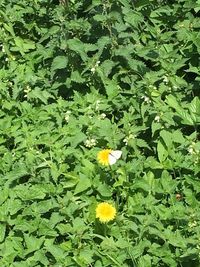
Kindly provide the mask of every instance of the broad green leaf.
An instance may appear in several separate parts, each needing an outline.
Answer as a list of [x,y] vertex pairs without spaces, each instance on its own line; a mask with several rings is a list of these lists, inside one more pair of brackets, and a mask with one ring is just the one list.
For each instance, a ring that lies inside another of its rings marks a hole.
[[65,258],[67,255],[67,253],[57,245],[53,244],[54,242],[54,240],[50,239],[46,239],[45,242],[45,250],[51,253],[53,256],[57,261],[58,262],[63,262]]
[[172,148],[173,144],[172,146],[173,141],[172,139],[172,135],[169,131],[163,130],[161,132],[160,130],[160,135],[162,138],[165,144],[167,149],[168,149]]
[[32,235],[24,233],[24,237],[26,246],[27,247],[26,254],[28,254],[34,251],[39,250],[43,243],[45,239],[45,237],[43,236],[39,238],[37,238]]
[[78,194],[90,188],[91,187],[91,183],[90,179],[82,175],[81,174],[80,179],[77,185],[76,186],[74,193],[74,194]]
[[68,60],[67,56],[58,56],[54,58],[51,66],[51,70],[52,74],[54,74],[56,70],[60,69],[64,69],[66,68],[68,64]]
[[157,147],[158,157],[158,158],[161,163],[167,158],[168,154],[167,150],[166,150],[164,145],[163,145],[161,141],[158,141]]
[[38,185],[28,186],[24,185],[20,185],[16,187],[16,191],[15,192],[18,197],[23,200],[29,200],[40,199],[44,199],[46,194],[45,193],[45,189],[42,188],[42,185],[40,188]]
[[100,184],[97,189],[97,190],[100,194],[101,196],[106,197],[111,197],[112,195],[112,193],[108,185],[104,184]]

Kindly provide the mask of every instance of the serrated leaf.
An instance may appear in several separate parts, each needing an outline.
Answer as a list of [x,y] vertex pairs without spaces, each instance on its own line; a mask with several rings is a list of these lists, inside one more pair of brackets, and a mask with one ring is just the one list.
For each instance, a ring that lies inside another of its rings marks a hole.
[[86,190],[91,187],[91,183],[90,179],[84,176],[81,176],[79,181],[77,185],[76,186],[74,193],[74,194],[78,194]]
[[172,137],[172,136],[170,132],[165,130],[161,130],[163,131],[160,131],[160,135],[162,138],[167,148],[168,149],[169,149],[173,146],[172,143],[173,145],[172,140],[173,142]]
[[4,240],[6,228],[6,224],[1,222],[0,225],[0,242],[2,242]]
[[104,184],[101,183],[98,187],[97,190],[100,194],[101,196],[106,197],[111,197],[112,195],[112,193],[108,185]]
[[66,68],[68,64],[68,60],[67,56],[58,56],[54,58],[51,66],[51,70],[52,74],[54,74],[56,70],[61,69],[62,69]]
[[27,249],[26,252],[26,254],[28,254],[36,250],[39,250],[45,239],[45,237],[43,236],[39,238],[36,238],[35,236],[28,234],[24,233],[24,237]]
[[158,157],[158,158],[161,163],[167,158],[168,154],[168,153],[163,144],[161,143],[163,142],[158,141],[157,147]]

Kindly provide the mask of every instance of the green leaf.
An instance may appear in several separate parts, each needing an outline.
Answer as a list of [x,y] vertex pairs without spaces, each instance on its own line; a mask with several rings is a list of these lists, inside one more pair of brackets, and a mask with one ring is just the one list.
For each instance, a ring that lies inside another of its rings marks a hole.
[[162,142],[158,141],[157,147],[158,157],[158,158],[161,163],[167,158],[168,154],[167,149],[166,151],[164,144],[163,146]]
[[5,235],[6,228],[6,224],[5,224],[1,222],[0,227],[0,242],[3,242]]
[[65,258],[67,255],[67,253],[57,245],[53,244],[55,240],[47,239],[45,241],[45,250],[51,253],[55,259],[56,259],[58,263],[61,262],[63,262]]
[[39,238],[37,238],[32,235],[31,235],[24,233],[24,238],[26,246],[27,247],[26,254],[28,254],[34,251],[39,250],[43,243],[45,239],[45,237],[43,236]]
[[48,99],[54,99],[54,96],[48,92],[46,91],[41,90],[41,89],[37,87],[35,88],[33,89],[35,90],[31,90],[28,94],[28,98],[31,99],[38,99],[45,104],[49,103],[48,102]]
[[112,192],[109,187],[108,185],[104,184],[101,183],[98,187],[97,190],[100,194],[101,196],[106,197],[111,197],[112,196]]
[[161,130],[163,131],[160,131],[160,135],[162,138],[165,144],[167,149],[169,149],[173,147],[173,143],[172,136],[170,132],[165,130]]
[[77,185],[76,186],[74,193],[74,194],[78,194],[90,188],[91,187],[91,183],[90,179],[84,176],[85,175],[80,175],[80,179]]
[[30,40],[19,38],[21,37],[15,37],[15,43],[21,53],[28,52],[30,50],[35,49],[35,47],[36,47],[34,42]]
[[72,147],[75,147],[86,139],[86,135],[82,132],[78,132],[78,130],[75,135],[69,138],[70,142]]
[[21,198],[23,200],[27,200],[40,199],[44,199],[46,195],[45,193],[45,189],[42,188],[42,186],[35,185],[29,186],[24,185],[20,185],[16,187],[16,191],[15,192],[19,198]]
[[66,68],[68,64],[68,60],[67,56],[58,56],[54,58],[51,66],[51,73],[54,74],[56,70],[61,69],[62,69]]

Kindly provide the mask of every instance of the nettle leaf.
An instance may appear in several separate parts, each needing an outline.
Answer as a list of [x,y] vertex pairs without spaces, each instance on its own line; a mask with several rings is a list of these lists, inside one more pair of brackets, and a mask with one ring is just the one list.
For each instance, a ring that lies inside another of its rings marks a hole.
[[193,114],[193,120],[196,122],[200,122],[200,99],[197,97],[195,97],[192,101],[189,106],[189,110],[191,114],[192,116]]
[[171,95],[169,95],[166,97],[167,103],[168,103],[170,107],[174,108],[177,112],[179,116],[180,118],[181,116],[182,122],[183,124],[192,125],[194,124],[194,120],[191,115],[187,111],[182,108],[175,97]]
[[80,40],[76,38],[72,38],[74,39],[69,39],[67,42],[67,44],[70,50],[72,50],[78,54],[79,54],[82,60],[85,61],[86,61],[88,57],[87,52],[89,51],[93,51],[97,50],[97,46],[93,44],[85,43],[84,43]]
[[31,99],[38,99],[45,104],[47,104],[49,99],[51,98],[52,100],[54,97],[54,96],[50,94],[51,93],[44,91],[42,91],[38,88],[36,88],[30,92],[28,96]]
[[85,81],[85,80],[80,73],[76,70],[77,71],[73,71],[71,74],[70,80],[75,82],[78,83],[84,83]]
[[108,185],[104,184],[101,183],[98,187],[97,190],[100,194],[101,196],[106,197],[111,197],[112,196],[112,192]]
[[53,76],[56,71],[57,70],[61,69],[65,69],[66,68],[68,64],[68,60],[67,56],[58,56],[54,58],[51,66],[51,74],[52,72]]
[[15,192],[18,197],[23,200],[27,200],[40,199],[44,199],[46,195],[45,189],[42,188],[42,186],[34,185],[30,186],[24,185],[20,185],[16,187]]
[[182,132],[179,130],[177,130],[172,133],[172,138],[173,142],[180,143],[181,144],[185,142],[185,138],[183,136]]
[[146,141],[142,139],[138,138],[136,139],[136,143],[138,147],[147,148],[150,150],[151,150],[151,149]]
[[103,119],[105,120],[100,121],[102,120],[96,122],[97,125],[99,129],[98,128],[99,134],[101,137],[105,137],[107,139],[112,136],[113,132],[112,125],[111,121],[108,119]]
[[2,188],[0,191],[0,205],[8,198],[9,194],[9,189],[7,188]]
[[59,205],[55,199],[53,198],[51,199],[43,200],[36,202],[35,202],[31,205],[31,209],[35,211],[37,213],[45,213],[52,209],[60,207],[59,206]]
[[78,183],[79,179],[78,175],[73,173],[65,173],[63,174],[66,179],[63,181],[61,183],[64,189],[65,188],[69,188],[73,187]]
[[0,225],[0,242],[3,242],[5,235],[6,228],[6,224],[2,223]]
[[162,138],[168,150],[169,149],[170,149],[173,145],[172,135],[169,131],[163,130],[161,132],[160,130],[160,135]]
[[57,245],[53,244],[54,242],[54,240],[48,239],[46,239],[45,243],[45,247],[46,251],[50,252],[57,261],[59,264],[59,262],[63,262],[66,256],[67,256],[67,252],[62,249]]
[[30,40],[19,38],[21,37],[15,37],[14,39],[17,49],[15,48],[12,49],[14,50],[18,50],[19,48],[19,50],[22,54],[28,52],[30,50],[35,49],[35,47],[36,47],[34,42]]
[[162,143],[163,142],[159,141],[158,142],[157,146],[158,158],[161,163],[167,158],[168,154],[168,153],[165,147]]
[[37,238],[32,235],[26,234],[24,232],[24,238],[26,246],[27,247],[26,254],[28,254],[36,250],[39,250],[43,243],[45,239],[45,237],[43,236],[39,238]]
[[24,206],[23,205],[21,200],[14,198],[16,199],[9,199],[8,204],[9,202],[9,211],[11,215],[12,215],[16,214],[19,210],[23,209]]
[[4,177],[5,181],[6,179],[5,185],[9,185],[14,181],[24,176],[29,175],[29,174],[26,169],[25,165],[13,171],[8,172]]
[[86,140],[86,135],[82,132],[78,132],[77,130],[77,133],[73,136],[69,138],[70,143],[72,147],[75,147],[79,144],[85,140]]
[[116,63],[110,60],[105,60],[105,62],[104,60],[100,66],[101,71],[102,70],[104,76],[107,77],[108,77],[108,76],[111,72],[114,66],[116,66]]
[[74,194],[78,194],[90,188],[92,184],[91,185],[91,180],[84,175],[80,175],[80,179],[78,183],[75,188]]
[[118,89],[120,88],[117,83],[118,82],[116,82],[113,80],[109,80],[104,78],[104,84],[106,91],[107,94],[109,99],[111,99],[117,96],[118,95],[120,90]]

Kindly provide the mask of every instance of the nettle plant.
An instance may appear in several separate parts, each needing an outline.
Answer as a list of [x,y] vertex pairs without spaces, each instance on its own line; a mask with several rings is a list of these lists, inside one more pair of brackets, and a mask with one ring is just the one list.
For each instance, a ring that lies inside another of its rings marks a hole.
[[69,0],[55,1],[37,0],[31,1],[1,0],[0,5],[0,150],[1,157],[0,166],[0,266],[69,266],[94,267],[117,266],[175,266],[180,267],[199,266],[200,240],[200,218],[199,209],[200,187],[199,177],[200,167],[200,146],[199,135],[200,113],[199,86],[200,76],[199,56],[200,48],[199,23],[200,2],[195,0],[188,1],[184,0],[171,1],[151,0],[136,1],[122,0],[115,1],[103,0],[83,1]]

